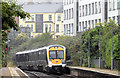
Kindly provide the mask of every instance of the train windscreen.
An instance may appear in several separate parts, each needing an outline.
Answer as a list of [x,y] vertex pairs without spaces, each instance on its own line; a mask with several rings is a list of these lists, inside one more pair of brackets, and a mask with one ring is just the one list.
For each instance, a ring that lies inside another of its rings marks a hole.
[[64,51],[60,50],[55,50],[57,51],[53,50],[55,51],[49,51],[49,55],[50,59],[64,59]]
[[64,52],[62,50],[58,50],[57,53],[57,59],[64,59]]

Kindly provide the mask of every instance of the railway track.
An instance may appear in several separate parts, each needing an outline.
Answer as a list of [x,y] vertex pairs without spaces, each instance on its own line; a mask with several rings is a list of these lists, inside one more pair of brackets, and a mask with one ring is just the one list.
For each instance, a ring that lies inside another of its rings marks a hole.
[[76,78],[70,75],[62,74],[64,75],[59,75],[53,74],[47,75],[47,73],[40,72],[34,71],[23,71],[28,74],[29,78]]

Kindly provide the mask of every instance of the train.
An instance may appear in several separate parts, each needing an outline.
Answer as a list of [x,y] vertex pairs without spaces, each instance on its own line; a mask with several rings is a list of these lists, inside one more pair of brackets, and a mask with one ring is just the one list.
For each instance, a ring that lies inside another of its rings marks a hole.
[[66,68],[66,48],[64,46],[60,45],[50,45],[48,46],[47,46],[40,48],[32,50],[25,51],[19,52],[16,53],[16,61],[17,67],[18,67],[24,70],[31,70],[46,71],[48,73],[62,73],[60,74],[65,73],[67,73],[69,69],[68,68],[67,66]]

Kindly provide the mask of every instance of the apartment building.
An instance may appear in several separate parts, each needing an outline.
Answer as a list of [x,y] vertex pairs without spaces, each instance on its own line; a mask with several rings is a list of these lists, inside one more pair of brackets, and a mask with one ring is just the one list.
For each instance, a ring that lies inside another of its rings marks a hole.
[[63,7],[64,11],[64,35],[71,36],[75,36],[77,34],[78,20],[78,0],[63,0],[63,5],[64,9]]
[[44,33],[48,32],[52,34],[51,35],[54,37],[52,38],[57,38],[58,36],[63,35],[63,29],[64,31],[62,24],[63,26],[63,4],[61,3],[33,3],[31,4],[27,4],[23,5],[23,10],[26,12],[30,13],[30,17],[31,16],[29,20],[29,18],[21,19],[19,17],[19,26],[22,27],[30,27],[31,29],[31,37],[36,37],[36,36],[41,34]]
[[79,21],[78,32],[83,32],[89,28],[94,28],[96,23],[100,23],[98,22],[104,23],[106,21],[108,22],[110,18],[114,20],[115,20],[116,23],[118,23],[119,17],[118,18],[119,12],[118,14],[118,9],[120,9],[119,3],[120,1],[118,0],[89,0],[91,1],[85,0],[79,0]]
[[120,0],[108,0],[108,19],[110,19],[110,18],[114,20],[115,20],[116,23],[119,23],[119,17],[120,13],[119,15],[120,5]]

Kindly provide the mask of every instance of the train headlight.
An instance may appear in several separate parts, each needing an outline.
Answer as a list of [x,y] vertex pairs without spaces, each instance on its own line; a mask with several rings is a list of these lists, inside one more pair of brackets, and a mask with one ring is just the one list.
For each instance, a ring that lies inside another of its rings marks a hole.
[[65,60],[62,60],[62,64],[65,64]]
[[52,61],[49,61],[49,64],[52,65]]

